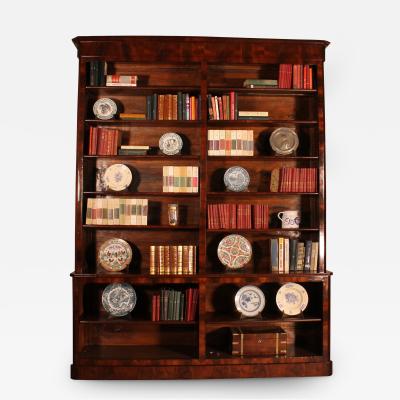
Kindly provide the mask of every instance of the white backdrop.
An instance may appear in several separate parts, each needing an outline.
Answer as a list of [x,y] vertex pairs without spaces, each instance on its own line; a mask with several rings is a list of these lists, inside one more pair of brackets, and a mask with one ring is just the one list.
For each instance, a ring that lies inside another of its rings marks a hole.
[[[397,392],[399,348],[398,340],[399,272],[397,231],[399,207],[398,147],[400,133],[397,120],[399,103],[399,35],[398,14],[393,1],[348,1],[341,4],[337,1],[213,1],[181,2],[169,0],[163,2],[83,1],[14,1],[2,4],[0,15],[1,44],[0,87],[1,116],[0,120],[1,206],[1,267],[0,392],[3,399],[172,398],[234,398],[299,399],[379,396],[384,399]],[[90,382],[69,380],[69,370],[72,354],[71,313],[71,273],[74,260],[74,189],[77,81],[77,57],[71,39],[78,35],[173,35],[324,39],[333,43],[327,48],[326,79],[328,268],[334,271],[332,297],[332,359],[334,363],[334,376],[327,378],[144,382]]]

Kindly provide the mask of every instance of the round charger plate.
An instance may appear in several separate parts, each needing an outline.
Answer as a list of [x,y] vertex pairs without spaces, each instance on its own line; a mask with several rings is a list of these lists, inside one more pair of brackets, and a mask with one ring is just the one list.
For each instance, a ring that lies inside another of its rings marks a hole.
[[237,311],[247,317],[252,317],[257,315],[261,313],[265,307],[266,302],[264,294],[257,286],[247,285],[238,290],[235,296],[235,304]]
[[183,142],[181,137],[177,133],[171,132],[169,132],[162,135],[159,140],[159,147],[163,154],[168,155],[173,155],[178,154],[181,150],[183,146]]
[[217,253],[219,259],[221,263],[229,269],[233,270],[242,268],[245,265],[251,260],[252,252],[252,247],[250,242],[244,237],[236,234],[232,234],[224,237],[220,242],[218,246]]
[[104,177],[104,182],[108,188],[114,191],[121,191],[126,189],[131,184],[132,180],[132,174],[130,170],[126,165],[122,164],[112,164],[105,170]]
[[226,170],[224,177],[224,183],[227,189],[232,191],[239,192],[246,190],[250,182],[250,178],[249,174],[245,168],[238,166],[233,166]]
[[117,111],[117,106],[115,102],[111,99],[109,98],[100,98],[94,103],[93,108],[93,112],[96,117],[100,119],[105,120],[112,119],[116,113]]
[[107,286],[104,290],[102,294],[102,303],[104,308],[110,315],[118,317],[124,316],[130,313],[134,308],[136,304],[137,299],[136,292],[130,284],[126,283],[114,283]]
[[299,140],[297,134],[294,129],[289,128],[285,127],[280,128],[276,129],[271,134],[269,139],[271,147],[277,154],[283,155],[287,155],[293,153],[297,149],[299,144]]
[[123,270],[128,267],[132,260],[132,250],[129,244],[125,240],[117,238],[113,238],[104,242],[101,246],[98,253],[98,260],[100,265],[106,270],[112,272],[118,272]]
[[297,315],[302,313],[306,308],[308,304],[308,296],[307,292],[304,287],[296,283],[285,283],[278,291],[276,297],[276,302],[278,307],[280,311],[287,315]]

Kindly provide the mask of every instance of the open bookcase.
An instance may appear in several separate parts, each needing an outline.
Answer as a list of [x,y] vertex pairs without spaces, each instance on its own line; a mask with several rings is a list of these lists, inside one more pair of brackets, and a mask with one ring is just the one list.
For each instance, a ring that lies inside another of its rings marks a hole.
[[[79,72],[77,127],[76,200],[76,257],[73,278],[73,358],[71,377],[77,379],[145,379],[232,378],[330,375],[332,370],[330,355],[330,273],[326,268],[325,183],[324,63],[327,41],[190,37],[77,37],[73,41],[78,50]],[[230,327],[281,327],[287,333],[287,352],[285,356],[232,356],[230,349]],[[107,197],[148,199],[148,225],[104,224],[86,223],[87,199]],[[276,272],[271,270],[270,239],[278,237],[295,238],[299,240],[318,242],[317,271]],[[209,229],[207,205],[218,204],[269,204],[269,229]],[[147,97],[156,94],[188,93],[199,98],[196,120],[120,120],[118,113],[145,113]],[[152,295],[165,288],[182,290],[197,289],[199,295],[194,320],[152,321]],[[195,274],[151,275],[151,245],[196,245]],[[155,151],[145,155],[89,155],[89,134],[93,127],[113,128],[122,131],[122,145],[150,145]],[[252,130],[254,138],[253,156],[208,155],[208,130]],[[317,172],[317,191],[270,192],[271,171],[284,168],[315,168]],[[227,272],[217,257],[217,247],[221,239],[231,233],[243,235],[251,243],[253,252],[250,262],[238,272]],[[312,70],[312,88],[242,87],[245,79],[278,79],[280,64],[309,65]],[[132,284],[137,294],[137,304],[127,318],[109,318],[102,305],[102,292],[107,285],[118,282]],[[269,119],[210,120],[207,94],[222,95],[236,92],[239,110],[268,110]],[[97,256],[100,246],[110,238],[122,238],[132,246],[133,258],[128,268],[120,272],[107,272],[98,265]],[[121,192],[96,190],[96,168],[98,161],[107,166],[116,163],[123,163],[133,171],[133,185]],[[289,282],[299,283],[306,289],[309,298],[308,305],[301,316],[283,318],[275,302],[276,293],[282,285]],[[163,192],[163,166],[198,166],[198,192]],[[259,319],[241,319],[234,306],[235,293],[244,285],[255,285],[265,293],[266,305]],[[89,64],[94,61],[107,62],[107,74],[138,75],[137,87],[111,87],[89,83]],[[286,156],[276,155],[271,149],[268,139],[272,131],[280,127],[294,128],[300,141],[296,152]],[[249,171],[250,181],[247,192],[230,192],[225,190],[223,176],[225,169],[238,165]],[[181,154],[168,156],[157,151],[160,135],[175,131],[184,139]],[[116,117],[108,120],[97,119],[91,110],[95,101],[104,97],[113,99],[119,105]],[[302,210],[302,223],[298,229],[282,229],[276,213],[284,210]],[[178,225],[169,227],[167,208],[170,203],[179,203],[181,217]]]

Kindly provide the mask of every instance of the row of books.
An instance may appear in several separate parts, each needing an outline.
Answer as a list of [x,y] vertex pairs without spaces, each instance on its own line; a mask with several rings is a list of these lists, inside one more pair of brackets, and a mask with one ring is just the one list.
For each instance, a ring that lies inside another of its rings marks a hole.
[[184,291],[168,289],[162,289],[160,294],[153,294],[152,299],[152,321],[195,321],[199,294],[197,288],[189,288]]
[[107,75],[106,78],[106,86],[115,87],[135,87],[137,86],[138,76],[136,75],[124,75],[115,74],[111,75]]
[[280,237],[278,238],[270,239],[271,272],[276,273],[307,272],[318,273],[318,265],[319,243],[308,240],[305,242],[299,242],[298,239],[292,239]]
[[200,95],[196,96],[185,93],[179,92],[176,94],[155,94],[147,96],[146,101],[146,120],[201,120],[201,106]]
[[150,149],[150,146],[144,145],[121,145],[119,150],[118,151],[118,155],[146,155]]
[[121,132],[117,129],[108,128],[96,127],[91,126],[89,130],[89,138],[88,155],[117,155],[118,149],[121,139]]
[[303,192],[312,193],[317,192],[317,168],[303,168],[285,167],[280,169],[274,169],[271,173],[271,179],[270,188],[271,192]]
[[243,87],[248,88],[271,88],[278,87],[278,81],[275,79],[246,79],[243,83]]
[[90,61],[88,64],[88,74],[89,78],[88,83],[91,86],[104,86],[105,84],[105,77],[107,73],[107,63],[103,61]]
[[150,248],[150,275],[192,275],[196,273],[197,255],[197,246],[193,245],[152,245]]
[[117,198],[87,198],[86,224],[103,225],[147,225],[148,209],[148,199],[139,199]]
[[269,225],[269,208],[268,204],[257,204],[253,205],[249,204],[229,204],[224,203],[220,204],[208,204],[208,229],[268,229]]
[[313,89],[313,71],[310,65],[293,64],[280,64],[279,69],[279,88],[307,89]]
[[208,156],[254,156],[254,134],[253,130],[208,130]]
[[207,95],[207,99],[208,115],[210,120],[238,120],[238,100],[237,93],[232,91],[228,94],[225,94],[221,96],[216,96],[209,94]]
[[198,177],[199,171],[197,166],[163,166],[163,192],[174,192],[197,193],[198,191]]

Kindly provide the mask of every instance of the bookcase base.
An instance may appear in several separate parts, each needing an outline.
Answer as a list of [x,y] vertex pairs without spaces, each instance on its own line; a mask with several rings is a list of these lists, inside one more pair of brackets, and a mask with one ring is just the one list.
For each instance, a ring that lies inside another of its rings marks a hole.
[[138,367],[112,366],[80,366],[75,364],[71,365],[71,379],[92,380],[100,379],[105,380],[133,380],[162,379],[215,379],[238,378],[256,378],[279,377],[289,377],[328,376],[332,375],[332,361],[326,362],[310,363],[274,364],[232,365],[226,365],[204,366],[200,365],[192,366],[142,366]]

